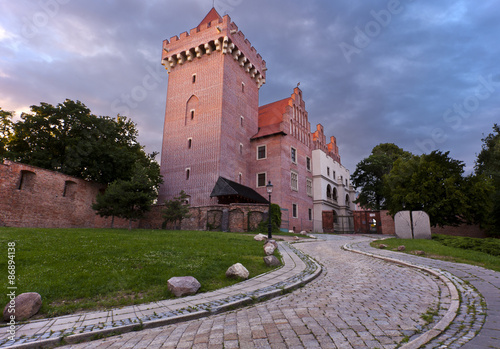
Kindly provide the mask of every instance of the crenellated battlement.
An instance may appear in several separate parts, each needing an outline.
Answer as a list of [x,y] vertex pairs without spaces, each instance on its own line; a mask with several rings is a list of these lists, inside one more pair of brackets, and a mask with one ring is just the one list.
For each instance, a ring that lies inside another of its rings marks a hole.
[[[219,52],[225,55],[231,55],[234,60],[255,80],[259,88],[265,83],[266,69],[266,63],[250,42],[232,21],[228,15],[222,17],[213,9],[201,24],[188,32],[184,32],[163,42],[162,59],[162,63],[169,73],[177,66],[193,61],[195,58],[200,59],[206,55],[210,55]],[[218,19],[209,21],[206,19],[210,16],[218,16]]]

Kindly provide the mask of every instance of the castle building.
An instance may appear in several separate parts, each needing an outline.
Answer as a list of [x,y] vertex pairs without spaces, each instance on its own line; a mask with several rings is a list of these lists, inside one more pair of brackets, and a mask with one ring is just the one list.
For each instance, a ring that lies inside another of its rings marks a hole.
[[[326,157],[312,155],[317,150],[328,155],[340,165],[338,150],[333,151],[324,146],[324,135],[311,134],[311,129],[301,90],[297,86],[288,98],[259,107],[259,90],[266,81],[266,63],[228,15],[221,17],[213,7],[197,27],[163,42],[162,62],[169,74],[161,159],[161,171],[164,181],[159,193],[159,203],[176,196],[182,189],[188,194],[191,206],[202,206],[240,202],[266,203],[268,181],[273,184],[272,202],[280,205],[285,226],[296,231],[313,230],[313,221],[321,216],[314,203],[315,188],[324,184],[314,185],[314,158],[323,163]],[[327,197],[317,208],[333,210],[338,207],[329,205],[330,201]],[[317,176],[318,180],[324,181],[323,177]]]

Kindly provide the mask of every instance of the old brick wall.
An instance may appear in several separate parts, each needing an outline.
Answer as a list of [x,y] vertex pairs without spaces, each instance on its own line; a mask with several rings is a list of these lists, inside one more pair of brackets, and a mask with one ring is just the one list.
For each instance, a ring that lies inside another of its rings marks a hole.
[[[229,222],[228,231],[241,232],[253,231],[261,221],[267,217],[268,206],[264,204],[232,204],[228,205],[217,205],[190,207],[190,217],[183,220],[180,228],[183,230],[222,230],[222,221],[223,211],[227,210],[229,217]],[[146,229],[161,229],[164,221],[161,217],[161,212],[165,205],[155,205],[149,213],[141,221],[139,227]],[[169,229],[175,229],[175,224],[169,224],[164,228]]]
[[[85,227],[91,228],[98,227],[109,227],[112,219],[105,219],[97,216],[91,206],[99,190],[105,189],[102,185],[85,181],[81,179],[56,172],[36,167],[4,160],[0,165],[0,226],[62,228]],[[115,227],[128,227],[128,222],[120,219],[115,219],[114,223]]]

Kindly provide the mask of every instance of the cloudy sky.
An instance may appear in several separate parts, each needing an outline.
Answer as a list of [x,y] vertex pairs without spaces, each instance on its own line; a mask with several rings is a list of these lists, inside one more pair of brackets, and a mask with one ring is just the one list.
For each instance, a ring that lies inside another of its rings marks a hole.
[[[266,104],[289,96],[299,81],[312,127],[322,122],[328,135],[336,135],[344,165],[353,172],[357,163],[369,154],[376,144],[390,142],[416,154],[427,153],[435,149],[451,152],[451,156],[466,163],[468,172],[472,170],[476,156],[481,148],[481,138],[492,131],[493,123],[500,123],[500,2],[496,0],[366,0],[214,0],[215,6],[221,15],[228,13],[268,64],[267,83],[260,89],[260,105]],[[0,107],[18,114],[41,102],[56,104],[67,98],[82,101],[95,114],[113,116],[119,113],[129,116],[138,126],[141,144],[146,145],[146,152],[160,151],[168,74],[160,64],[162,41],[197,26],[212,7],[212,0],[0,0]]]

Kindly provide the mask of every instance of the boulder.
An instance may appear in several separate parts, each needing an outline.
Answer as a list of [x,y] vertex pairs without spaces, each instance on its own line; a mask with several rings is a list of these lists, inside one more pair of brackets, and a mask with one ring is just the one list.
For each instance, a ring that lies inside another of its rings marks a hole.
[[[42,299],[40,294],[33,292],[20,294],[7,304],[4,309],[3,316],[4,321],[10,321],[10,316],[15,314],[15,321],[23,321],[28,319],[35,315],[38,312],[42,305]],[[10,305],[15,306],[15,313],[9,313]]]
[[273,255],[276,248],[273,243],[267,242],[263,247],[266,254],[267,255]]
[[384,249],[388,247],[387,245],[383,244],[379,244],[378,248],[380,249]]
[[317,239],[315,235],[308,235],[308,237],[313,239]]
[[307,232],[303,230],[299,233],[302,235],[307,235]]
[[414,254],[419,255],[425,255],[425,252],[420,250],[414,252],[416,253]]
[[198,281],[198,280],[191,276],[187,276],[183,277],[174,277],[170,278],[167,282],[168,286],[168,290],[172,292],[176,297],[181,297],[187,295],[192,295],[196,293],[202,285]]
[[400,245],[402,246],[398,246],[397,250],[400,251],[405,251],[405,249],[406,249],[404,245]]
[[249,273],[247,269],[240,263],[237,263],[228,268],[226,272],[226,277],[231,278],[247,279],[249,277]]
[[259,233],[258,235],[254,236],[254,240],[259,241],[265,241],[267,238],[268,237],[264,235]]
[[290,233],[296,233],[292,230],[287,231]]
[[296,240],[300,240],[301,239],[297,236],[296,236],[292,239]]
[[263,258],[267,266],[273,267],[278,266],[282,265],[281,264],[280,260],[275,256],[272,256],[270,255]]
[[270,239],[265,243],[270,243],[274,245],[275,248],[278,248],[278,244],[274,239]]

